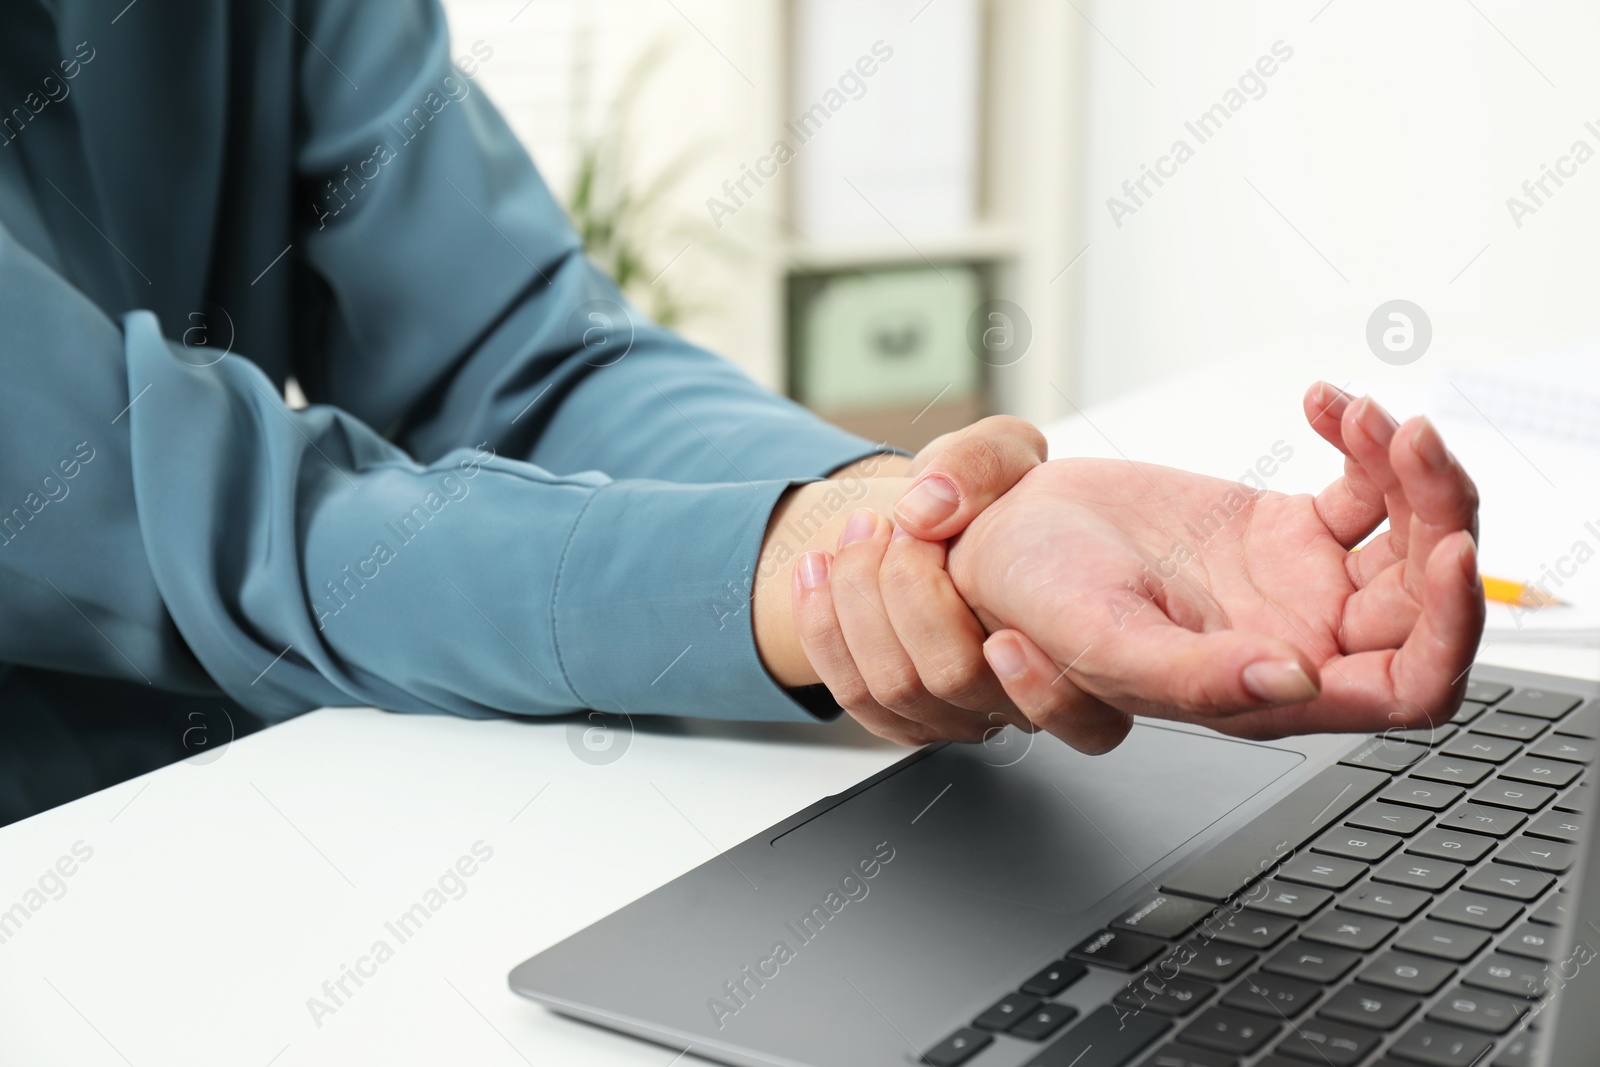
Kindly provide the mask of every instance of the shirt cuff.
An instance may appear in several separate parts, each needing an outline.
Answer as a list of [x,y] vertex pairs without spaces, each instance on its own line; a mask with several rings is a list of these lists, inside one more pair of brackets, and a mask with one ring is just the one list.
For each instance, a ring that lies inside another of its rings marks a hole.
[[[838,716],[837,708],[809,698],[802,703],[774,681],[760,661],[753,636],[751,598],[767,524],[781,494],[805,479],[705,485],[618,481],[597,489],[574,525],[560,563],[551,611],[557,659],[566,682],[584,706],[604,711],[736,720],[814,721]],[[853,461],[833,455],[823,465],[823,470]],[[781,549],[768,566],[782,566]]]

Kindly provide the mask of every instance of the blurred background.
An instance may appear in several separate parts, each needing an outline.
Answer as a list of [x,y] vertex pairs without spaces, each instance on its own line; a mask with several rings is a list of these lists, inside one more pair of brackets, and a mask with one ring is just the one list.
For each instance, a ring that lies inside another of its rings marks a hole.
[[[1303,378],[1410,380],[1596,335],[1600,206],[1600,76],[1589,52],[1600,37],[1600,8],[1578,0],[1523,4],[1505,0],[1282,0],[1197,4],[1170,0],[446,0],[458,54],[489,52],[476,77],[521,136],[600,261],[643,308],[846,427],[909,448],[985,412],[1012,412],[1042,423],[1178,374],[1266,371]],[[1424,359],[1408,364],[1374,358],[1367,326],[1378,306],[1399,298],[1424,310],[1433,339]]]

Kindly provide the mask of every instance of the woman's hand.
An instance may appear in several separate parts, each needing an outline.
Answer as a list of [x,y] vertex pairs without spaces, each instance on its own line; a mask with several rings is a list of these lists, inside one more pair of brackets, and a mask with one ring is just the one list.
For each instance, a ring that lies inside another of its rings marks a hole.
[[938,740],[977,741],[1008,724],[1034,729],[1007,696],[983,656],[984,631],[944,570],[946,538],[961,532],[979,513],[1046,458],[1044,438],[1031,424],[1011,417],[993,417],[937,439],[915,456],[906,472],[914,480],[894,508],[894,524],[866,507],[852,513],[832,553],[812,550],[797,561],[792,597],[795,623],[805,655],[841,706],[872,732],[906,745]]
[[[1008,694],[1035,724],[1070,738],[1082,736],[1085,719],[1112,737],[1138,714],[1195,722],[1241,737],[1266,738],[1300,733],[1414,728],[1441,721],[1457,709],[1481,631],[1485,610],[1476,566],[1477,492],[1428,420],[1414,419],[1400,427],[1377,405],[1319,383],[1305,397],[1312,427],[1346,455],[1345,474],[1316,497],[1253,492],[1236,483],[1127,461],[1073,460],[1043,464],[977,518],[952,548],[948,565],[956,586],[991,634],[986,647]],[[1351,551],[1387,518],[1391,528],[1357,551]]]

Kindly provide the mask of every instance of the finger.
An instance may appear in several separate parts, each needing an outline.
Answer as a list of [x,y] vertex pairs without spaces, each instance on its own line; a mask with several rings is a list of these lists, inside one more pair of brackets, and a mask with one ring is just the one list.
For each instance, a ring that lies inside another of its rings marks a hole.
[[1079,654],[1077,671],[1088,680],[1079,686],[1127,712],[1172,718],[1174,710],[1215,719],[1266,707],[1299,704],[1314,700],[1319,692],[1318,669],[1310,657],[1288,641],[1249,631],[1229,629],[1200,633],[1181,627],[1159,612],[1139,612],[1122,628],[1103,636]]
[[1324,381],[1318,381],[1309,388],[1303,398],[1303,409],[1310,426],[1330,444],[1342,452],[1346,451],[1342,435],[1341,422],[1344,412],[1354,400],[1350,394]]
[[1318,516],[1338,542],[1348,549],[1360,543],[1378,527],[1386,516],[1383,492],[1351,451],[1345,440],[1342,424],[1344,414],[1355,401],[1348,394],[1326,383],[1319,382],[1308,391],[1304,399],[1304,407],[1308,421],[1316,432],[1345,455],[1344,473],[1317,496],[1314,503]]
[[1389,520],[1389,530],[1350,556],[1347,565],[1352,579],[1358,587],[1363,586],[1386,567],[1404,558],[1409,530],[1410,508],[1390,459],[1391,448],[1398,426],[1386,411],[1369,398],[1362,398],[1347,408],[1341,426],[1349,453],[1359,464],[1377,492],[1383,494],[1383,509]]
[[1045,653],[1019,630],[1001,630],[990,636],[983,646],[984,653],[1008,695],[1034,725],[1043,728],[1077,750],[1093,756],[1107,752],[1123,742],[1132,727],[1133,717],[1083,692]]
[[1032,424],[1010,416],[993,416],[979,421],[961,431],[949,435],[939,443],[895,509],[895,523],[912,535],[927,540],[943,540],[959,534],[979,513],[1046,458],[1047,448],[1043,435]]
[[831,587],[831,557],[826,553],[814,550],[801,556],[794,569],[792,596],[794,616],[800,644],[819,677],[842,708],[872,733],[898,744],[916,746],[935,740],[931,732],[883,707],[874,700],[854,661],[838,623]]
[[1404,585],[1404,567],[1395,565],[1389,567],[1347,599],[1340,625],[1339,640],[1340,651],[1347,655],[1363,652],[1398,648],[1410,634],[1421,612],[1421,601]]
[[851,516],[842,535],[831,570],[834,606],[844,640],[873,700],[895,713],[931,729],[938,738],[967,741],[980,740],[990,724],[984,717],[947,704],[930,693],[888,615],[882,600],[880,573],[890,537],[890,524],[872,509],[861,509]]
[[1422,612],[1401,648],[1369,652],[1329,660],[1323,672],[1323,696],[1308,706],[1280,709],[1230,721],[1225,727],[1241,736],[1270,737],[1322,732],[1357,732],[1418,728],[1442,722],[1458,708],[1481,635],[1486,610],[1478,574],[1475,544],[1465,531],[1459,531],[1438,544],[1427,562]]
[[964,599],[957,593],[945,567],[945,542],[919,540],[896,529],[888,545],[880,575],[879,589],[888,619],[930,694],[948,704],[976,711],[996,713],[998,719],[1022,727],[1028,719],[1016,708],[985,660],[982,648],[986,634]]
[[1478,494],[1475,485],[1445,445],[1436,427],[1424,417],[1406,422],[1390,445],[1391,462],[1411,511],[1407,536],[1405,584],[1420,600],[1427,565],[1436,546],[1453,533],[1465,530],[1477,539]]

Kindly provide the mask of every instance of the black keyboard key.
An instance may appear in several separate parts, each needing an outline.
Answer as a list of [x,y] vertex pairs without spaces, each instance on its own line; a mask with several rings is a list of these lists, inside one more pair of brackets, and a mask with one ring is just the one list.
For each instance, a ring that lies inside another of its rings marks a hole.
[[1442,999],[1427,1013],[1427,1018],[1433,1021],[1491,1034],[1505,1034],[1517,1023],[1528,1008],[1526,1001],[1514,1001],[1498,995],[1465,988],[1459,988]]
[[1596,746],[1595,741],[1561,735],[1559,725],[1556,735],[1546,738],[1528,752],[1536,758],[1557,760],[1586,765],[1594,764],[1596,755]]
[[1325,913],[1305,926],[1299,934],[1303,939],[1357,951],[1368,951],[1389,937],[1398,927],[1397,923],[1340,909],[1336,909]]
[[1312,847],[1315,852],[1343,857],[1365,863],[1377,862],[1385,857],[1402,843],[1401,838],[1382,833],[1353,830],[1347,827],[1337,827],[1325,833],[1313,843]]
[[1567,906],[1567,899],[1564,892],[1559,892],[1550,896],[1529,916],[1530,920],[1536,923],[1559,926],[1564,924],[1568,921],[1569,913]]
[[1157,1015],[1128,1013],[1106,1004],[1093,1012],[1028,1061],[1028,1067],[1123,1067],[1170,1028],[1171,1023]]
[[1250,909],[1244,909],[1230,915],[1221,925],[1207,925],[1205,932],[1218,941],[1253,949],[1266,949],[1276,944],[1294,928],[1295,924],[1292,919]]
[[1504,929],[1522,912],[1521,906],[1514,901],[1458,890],[1441,900],[1428,914],[1432,918],[1494,932]]
[[1138,1067],[1237,1067],[1238,1062],[1236,1058],[1218,1053],[1175,1044],[1169,1044],[1164,1046],[1142,1062]]
[[1454,968],[1441,962],[1388,950],[1372,962],[1358,975],[1358,981],[1418,996],[1426,996],[1435,992],[1444,985],[1454,973]]
[[1576,858],[1577,846],[1520,835],[1508,842],[1495,858],[1499,862],[1545,872],[1563,873],[1571,867]]
[[1556,810],[1575,813],[1587,813],[1590,809],[1592,798],[1592,792],[1589,778],[1585,776],[1579,780],[1577,784],[1564,791],[1562,795],[1553,806]]
[[1169,947],[1166,943],[1143,935],[1121,931],[1105,930],[1085,940],[1069,952],[1069,956],[1080,961],[1098,964],[1120,970],[1129,971],[1138,969]]
[[967,1062],[970,1058],[993,1042],[993,1037],[980,1031],[962,1028],[942,1042],[926,1052],[923,1056],[923,1062],[934,1067],[958,1067]]
[[1216,904],[1181,897],[1159,894],[1147,899],[1112,923],[1112,927],[1173,941],[1182,938],[1216,910]]
[[1495,846],[1494,839],[1478,835],[1451,830],[1436,826],[1427,830],[1407,845],[1406,852],[1410,854],[1471,864],[1480,859]]
[[1490,1067],[1535,1067],[1544,1061],[1539,1060],[1536,1054],[1539,1050],[1538,1036],[1525,1030],[1512,1037],[1496,1056]]
[[1497,945],[1500,952],[1541,961],[1547,963],[1552,961],[1560,942],[1560,933],[1548,927],[1528,921],[1521,924]]
[[1494,837],[1505,837],[1519,829],[1528,819],[1524,814],[1506,809],[1468,804],[1457,809],[1440,821],[1439,825],[1444,828],[1465,830]]
[[1402,922],[1412,917],[1433,899],[1432,895],[1416,890],[1369,882],[1342,896],[1339,908]]
[[1380,1042],[1382,1036],[1371,1031],[1339,1022],[1318,1018],[1293,1026],[1290,1035],[1275,1048],[1277,1053],[1334,1067],[1350,1067],[1361,1062]]
[[1169,977],[1153,972],[1148,972],[1131,982],[1113,999],[1115,1004],[1134,1012],[1153,1011],[1165,1016],[1177,1018],[1189,1014],[1212,996],[1217,990],[1212,986],[1180,976]]
[[1422,1002],[1418,997],[1370,986],[1351,984],[1340,989],[1317,1013],[1321,1016],[1382,1031],[1395,1029],[1416,1011]]
[[1514,997],[1530,999],[1541,998],[1547,990],[1547,967],[1542,963],[1500,954],[1492,954],[1474,967],[1464,976],[1463,982],[1467,985]]
[[1020,992],[1039,997],[1053,997],[1083,977],[1088,971],[1082,964],[1065,960],[1060,960],[1045,967],[1021,985]]
[[1360,747],[1343,758],[1340,762],[1346,766],[1363,767],[1394,773],[1405,770],[1431,753],[1426,744],[1413,744],[1395,739],[1392,735],[1384,734],[1370,739]]
[[1334,766],[1322,771],[1264,813],[1168,878],[1162,890],[1219,902],[1224,902],[1287,854],[1339,821],[1344,814],[1389,781],[1389,775],[1361,768]]
[[1282,948],[1263,965],[1263,970],[1317,984],[1326,985],[1336,981],[1351,970],[1361,959],[1359,954],[1338,948],[1297,940]]
[[1501,700],[1511,693],[1511,686],[1498,682],[1482,681],[1474,678],[1469,680],[1465,696],[1466,700],[1486,704],[1491,704]]
[[1056,1003],[1046,1003],[1033,1010],[1013,1026],[1008,1032],[1010,1036],[1029,1041],[1043,1041],[1051,1036],[1078,1015],[1077,1009],[1067,1005]]
[[1394,1055],[1428,1067],[1472,1067],[1494,1045],[1491,1038],[1431,1022],[1424,1021],[1413,1025],[1390,1050]]
[[1385,736],[1417,744],[1433,747],[1441,745],[1460,732],[1461,726],[1453,722],[1446,722],[1437,726],[1386,732]]
[[1264,883],[1249,895],[1249,902],[1252,909],[1295,918],[1307,918],[1332,899],[1333,894],[1327,890],[1271,880]]
[[1550,720],[1559,719],[1581,703],[1581,697],[1568,693],[1531,689],[1519,689],[1501,703],[1496,712],[1509,712]]
[[1456,738],[1442,749],[1442,754],[1493,763],[1504,763],[1522,749],[1519,743],[1511,739],[1483,734],[1474,731],[1466,733]]
[[1464,792],[1463,787],[1411,777],[1407,777],[1396,781],[1380,793],[1377,799],[1387,802],[1439,811],[1454,803]]
[[1392,858],[1373,873],[1373,880],[1433,892],[1449,887],[1466,872],[1466,867],[1455,863],[1405,855]]
[[1243,979],[1232,988],[1221,1001],[1223,1005],[1241,1010],[1255,1012],[1271,1018],[1292,1019],[1311,1005],[1322,993],[1321,987],[1297,979],[1262,971],[1258,971]]
[[1583,772],[1583,766],[1557,759],[1528,754],[1519,757],[1500,770],[1500,776],[1507,779],[1552,787],[1558,789],[1568,786]]
[[1477,733],[1524,742],[1532,741],[1549,728],[1549,723],[1544,720],[1523,715],[1510,714],[1503,711],[1495,711],[1479,719],[1472,724],[1472,730]]
[[1576,843],[1582,840],[1587,822],[1587,815],[1551,810],[1537,817],[1528,827],[1526,831],[1528,835],[1550,839],[1568,843]]
[[1253,1053],[1261,1048],[1280,1032],[1282,1025],[1256,1014],[1240,1012],[1224,1008],[1211,1008],[1178,1034],[1180,1042],[1199,1046],[1238,1056]]
[[1276,872],[1277,877],[1283,880],[1335,890],[1343,889],[1353,884],[1365,874],[1368,868],[1365,864],[1338,857],[1313,853],[1302,853],[1286,861]]
[[1411,777],[1464,786],[1473,786],[1493,772],[1493,767],[1477,761],[1442,754],[1434,756],[1420,765],[1411,772]]
[[1019,1020],[1040,1006],[1040,999],[1018,993],[1012,993],[1005,996],[974,1019],[972,1025],[977,1028],[992,1031],[1006,1031]]
[[1396,940],[1394,947],[1404,951],[1459,963],[1468,960],[1488,943],[1491,935],[1480,930],[1428,919],[1417,923]]
[[1452,723],[1464,725],[1469,723],[1487,711],[1488,703],[1469,699],[1463,701],[1461,707],[1451,719]]
[[1164,962],[1160,970],[1171,964],[1176,964],[1181,974],[1192,979],[1220,983],[1232,980],[1255,960],[1255,954],[1238,947],[1195,939],[1182,945]]
[[1556,725],[1555,734],[1593,740],[1600,738],[1600,698],[1590,700]]
[[1543,807],[1555,797],[1556,790],[1546,787],[1496,778],[1477,790],[1471,797],[1472,803],[1490,805],[1526,812],[1533,812]]
[[1502,864],[1498,856],[1496,861],[1479,868],[1463,884],[1462,888],[1527,902],[1537,898],[1555,880],[1549,874]]
[[1379,802],[1373,802],[1363,806],[1346,820],[1346,825],[1404,836],[1411,836],[1428,823],[1431,817],[1426,811]]

